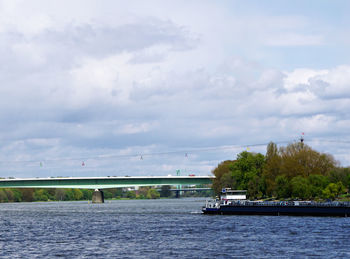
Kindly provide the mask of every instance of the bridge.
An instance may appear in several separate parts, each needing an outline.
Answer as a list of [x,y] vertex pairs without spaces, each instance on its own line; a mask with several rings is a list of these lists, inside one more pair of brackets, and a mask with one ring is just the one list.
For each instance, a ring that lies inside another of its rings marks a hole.
[[95,189],[93,196],[93,203],[103,203],[104,201],[103,189],[127,187],[144,186],[178,185],[187,185],[210,184],[212,183],[212,177],[208,176],[132,176],[128,177],[79,177],[33,178],[0,179],[0,188],[68,188],[91,189]]

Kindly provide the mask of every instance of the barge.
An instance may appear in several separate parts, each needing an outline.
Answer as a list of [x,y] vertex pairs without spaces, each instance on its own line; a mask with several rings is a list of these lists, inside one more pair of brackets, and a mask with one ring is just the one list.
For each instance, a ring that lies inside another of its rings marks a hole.
[[280,216],[284,215],[299,216],[334,216],[345,217],[350,216],[350,202],[325,202],[303,201],[252,201],[246,199],[246,191],[240,190],[223,189],[220,199],[209,201],[207,201],[205,206],[203,206],[202,211],[205,214],[234,215],[273,215]]

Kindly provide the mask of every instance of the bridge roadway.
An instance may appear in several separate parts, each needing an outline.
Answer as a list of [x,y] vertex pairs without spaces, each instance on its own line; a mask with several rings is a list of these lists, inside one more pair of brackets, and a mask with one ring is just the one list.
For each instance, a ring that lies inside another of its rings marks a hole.
[[127,187],[144,186],[178,185],[187,185],[210,184],[212,183],[212,177],[208,176],[133,176],[129,177],[73,177],[51,178],[26,178],[4,179],[0,179],[0,188],[70,188],[91,189],[95,189],[95,192],[93,196],[93,202],[99,203],[104,201],[102,189]]
[[210,184],[212,183],[210,176],[133,176],[129,177],[75,177],[53,178],[26,178],[4,179],[0,179],[0,188],[70,188],[93,189],[97,189],[118,188],[123,187],[146,186],[175,185],[187,185]]

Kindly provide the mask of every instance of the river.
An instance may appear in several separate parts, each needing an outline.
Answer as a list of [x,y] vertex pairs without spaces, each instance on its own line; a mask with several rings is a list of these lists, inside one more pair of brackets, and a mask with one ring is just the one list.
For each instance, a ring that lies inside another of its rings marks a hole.
[[41,258],[45,257],[88,258],[209,258],[255,257],[260,258],[283,257],[294,257],[350,258],[350,218],[270,216],[236,216],[202,215],[200,209],[205,202],[203,198],[189,199],[178,199],[146,200],[127,200],[107,201],[103,204],[91,204],[85,202],[4,203],[0,205],[0,258]]

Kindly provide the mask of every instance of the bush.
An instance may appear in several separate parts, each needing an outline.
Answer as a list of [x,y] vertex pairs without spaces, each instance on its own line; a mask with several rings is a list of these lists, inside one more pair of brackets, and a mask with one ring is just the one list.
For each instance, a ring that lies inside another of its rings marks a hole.
[[343,192],[345,191],[345,189],[341,181],[337,183],[331,183],[323,190],[322,195],[323,193],[323,198],[333,200],[337,197]]
[[160,194],[157,190],[153,189],[149,189],[147,193],[147,199],[156,199],[160,198]]
[[291,182],[292,196],[295,198],[308,199],[311,197],[311,193],[310,186],[306,178],[305,178],[301,176],[297,176],[293,178],[292,178]]
[[47,201],[50,199],[48,198],[49,196],[46,190],[42,189],[37,189],[36,191],[35,189],[34,196],[34,200],[37,201]]
[[130,199],[135,199],[136,198],[136,194],[135,191],[129,191],[126,193],[126,197]]
[[276,196],[279,198],[285,198],[290,197],[291,194],[289,181],[285,175],[281,175],[276,177]]

